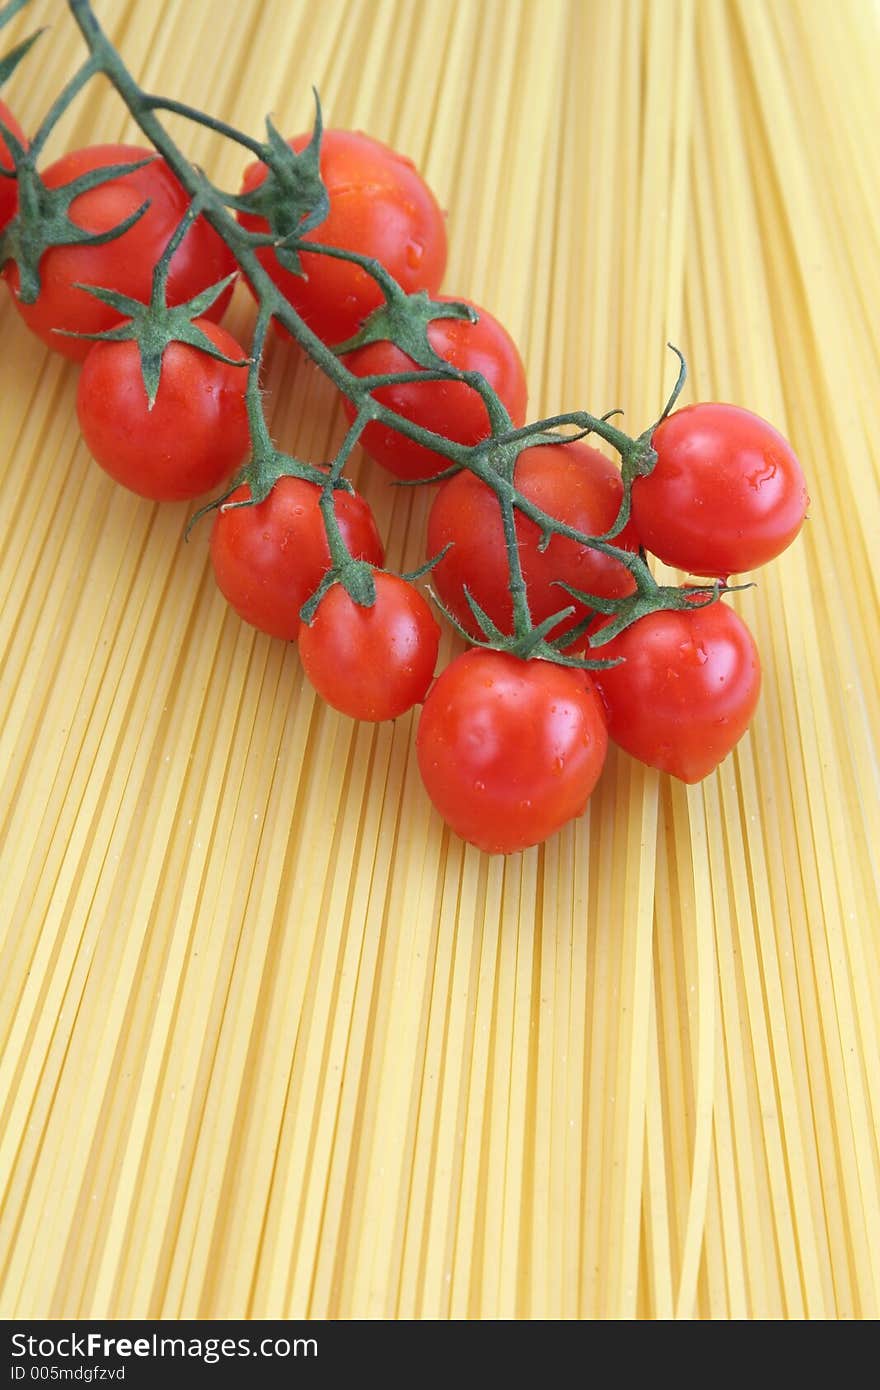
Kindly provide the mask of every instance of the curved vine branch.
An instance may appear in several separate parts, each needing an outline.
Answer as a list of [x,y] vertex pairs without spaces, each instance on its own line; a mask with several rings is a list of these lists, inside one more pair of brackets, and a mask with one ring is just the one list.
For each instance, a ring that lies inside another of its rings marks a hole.
[[[491,643],[525,656],[538,655],[567,664],[599,664],[567,656],[547,639],[548,623],[533,626],[516,533],[517,511],[540,528],[543,547],[556,535],[597,551],[627,567],[636,585],[636,602],[617,600],[594,604],[595,611],[612,611],[617,629],[636,619],[630,614],[673,605],[667,591],[656,584],[643,557],[613,543],[629,519],[632,482],[651,471],[656,458],[650,442],[654,426],[634,438],[605,417],[582,411],[562,413],[517,429],[491,384],[479,373],[457,369],[438,357],[428,343],[426,325],[436,317],[473,317],[469,306],[432,302],[424,294],[408,296],[381,263],[357,253],[307,238],[326,211],[326,191],[317,179],[322,201],[296,218],[287,235],[256,233],[241,226],[234,213],[244,200],[221,191],[180,150],[158,117],[163,112],[182,116],[236,142],[267,164],[270,172],[291,175],[291,155],[269,121],[266,145],[185,103],[144,91],[104,32],[88,0],[66,0],[88,48],[88,56],[47,114],[25,159],[34,181],[34,158],[57,120],[90,79],[100,72],[110,81],[145,136],[166,162],[196,208],[228,246],[259,303],[247,394],[253,458],[232,485],[248,482],[251,493],[245,502],[228,503],[232,487],[195,517],[216,506],[249,505],[263,499],[279,476],[293,472],[321,483],[321,507],[335,574],[358,602],[371,604],[374,590],[348,552],[334,513],[333,490],[345,484],[343,469],[366,424],[376,420],[450,461],[448,473],[467,468],[494,492],[500,508],[508,561],[514,628],[509,636],[488,630],[475,605],[473,610]],[[325,376],[354,404],[355,420],[328,472],[282,454],[272,443],[258,384],[268,329],[273,319],[286,329]],[[622,502],[613,526],[602,536],[584,534],[533,504],[515,486],[515,464],[520,451],[532,445],[566,442],[589,434],[598,436],[620,454],[623,485]],[[349,261],[369,273],[385,300],[354,339],[335,348],[326,345],[300,316],[266,271],[258,253],[267,247],[289,254],[295,263],[301,252]],[[490,437],[475,446],[465,446],[419,425],[377,400],[373,392],[387,385],[452,379],[464,383],[480,395],[489,419]],[[359,377],[345,364],[342,353],[379,337],[392,337],[417,364],[413,370]],[[680,355],[679,379],[660,419],[669,412],[684,384],[684,362]],[[320,103],[310,148],[317,160],[322,129]],[[395,337],[396,326],[409,320],[416,326],[411,336]],[[305,620],[316,605],[312,599],[304,611]],[[562,605],[560,617],[575,611]]]

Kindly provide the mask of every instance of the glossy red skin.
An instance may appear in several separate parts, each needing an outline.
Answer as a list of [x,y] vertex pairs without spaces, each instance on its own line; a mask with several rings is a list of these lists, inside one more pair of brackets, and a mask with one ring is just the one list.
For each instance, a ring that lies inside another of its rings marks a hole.
[[[16,180],[0,176],[0,232],[11,221],[17,210],[17,184]],[[24,132],[8,107],[0,100],[0,119],[22,143],[26,144]],[[2,135],[0,135],[0,167],[7,169],[14,169],[14,163]]]
[[376,601],[370,608],[358,605],[338,583],[330,588],[320,602],[311,624],[300,628],[299,649],[305,673],[319,694],[334,708],[355,719],[373,722],[397,718],[423,699],[432,680],[437,658],[440,629],[424,597],[409,583],[393,574],[375,573]]
[[695,575],[721,578],[753,569],[775,558],[794,540],[804,520],[809,502],[803,471],[790,445],[773,426],[747,410],[728,404],[702,403],[674,412],[655,431],[651,440],[659,458],[651,475],[635,481],[632,492],[632,520],[646,548],[669,565]]
[[[325,130],[322,139],[320,166],[331,206],[326,220],[308,234],[310,240],[377,258],[408,293],[424,289],[433,295],[439,288],[446,265],[446,233],[443,213],[412,161],[360,132]],[[260,260],[281,291],[318,336],[331,345],[352,337],[365,317],[384,300],[369,274],[352,263],[308,253],[302,254],[303,277],[283,269],[271,249],[258,251]],[[241,191],[247,193],[266,179],[265,164],[258,162],[246,168]],[[240,213],[241,223],[250,230],[267,230],[266,220]],[[298,153],[308,144],[311,135],[300,135],[289,142]]]
[[[433,585],[448,608],[471,635],[479,637],[478,627],[464,595],[464,585],[503,633],[511,633],[513,621],[500,507],[489,487],[466,470],[442,485],[434,501],[428,523],[428,555],[436,555],[451,541],[451,549],[433,571]],[[517,460],[514,478],[519,491],[546,512],[589,535],[601,535],[614,523],[622,494],[621,472],[603,455],[580,441],[572,444],[538,446],[525,450]],[[554,537],[545,552],[539,552],[540,530],[535,524],[517,512],[516,529],[533,622],[539,622],[572,603],[577,612],[564,623],[568,628],[588,612],[552,581],[563,580],[577,588],[609,598],[622,597],[636,588],[630,572],[619,562],[566,538]],[[622,549],[636,550],[639,544],[631,524],[613,542]]]
[[[475,325],[466,320],[437,319],[428,326],[428,339],[437,354],[459,370],[478,372],[486,378],[507,409],[516,428],[524,424],[527,404],[526,374],[515,344],[503,326],[489,312],[474,305],[480,317]],[[490,435],[491,428],[486,408],[477,392],[464,383],[435,381],[391,386],[374,391],[374,398],[414,423],[463,445],[473,446]],[[432,477],[450,467],[450,459],[408,439],[403,434],[379,422],[371,422],[361,435],[360,443],[370,457],[398,477],[411,480]],[[385,340],[360,349],[344,357],[345,365],[359,377],[415,370],[416,364],[397,346]],[[344,407],[350,421],[356,417],[354,406],[346,399]],[[437,296],[448,302],[450,296]]]
[[603,707],[587,673],[539,661],[523,661],[505,653],[472,648],[444,670],[429,693],[420,717],[416,744],[420,773],[433,804],[457,835],[489,853],[511,853],[539,843],[584,812],[604,763],[608,743]]
[[609,643],[590,649],[595,658],[625,658],[621,665],[592,673],[606,705],[610,737],[635,758],[691,784],[701,780],[716,768],[747,730],[759,700],[761,673],[758,651],[746,624],[722,601],[682,611],[662,611],[641,619]]
[[[102,332],[121,321],[119,313],[73,285],[80,283],[105,287],[145,302],[149,301],[154,267],[189,204],[188,196],[164,161],[154,156],[149,164],[75,198],[69,210],[74,223],[95,234],[117,225],[148,199],[151,205],[137,223],[121,236],[102,246],[58,246],[46,251],[40,262],[41,291],[36,303],[27,306],[19,298],[19,269],[11,262],[5,270],[17,309],[27,326],[52,349],[73,360],[84,361],[93,343],[61,335],[55,329],[87,333]],[[167,290],[168,304],[178,305],[237,269],[231,252],[204,219],[199,219],[187,234],[172,261]],[[70,152],[44,171],[42,177],[49,188],[61,186],[94,168],[146,158],[155,152],[130,145],[91,146]],[[220,320],[232,293],[231,285],[204,315],[213,321]]]
[[[95,343],[84,364],[78,384],[77,412],[81,430],[93,457],[113,478],[139,495],[159,501],[189,500],[219,486],[248,456],[250,444],[245,398],[247,367],[228,365],[184,343],[172,342],[165,351],[159,386],[153,409],[149,410],[137,346],[133,342]],[[207,320],[195,321],[221,353],[240,362],[247,354],[225,329]]]
[[[319,504],[320,492],[316,485],[298,478],[284,477],[278,480],[267,498],[259,504],[217,511],[211,537],[211,557],[218,586],[232,607],[246,621],[270,635],[289,641],[297,638],[301,628],[299,612],[332,564]],[[372,512],[361,496],[340,491],[336,494],[335,511],[343,536],[352,554],[379,567],[384,561],[383,548]],[[235,491],[228,501],[235,502],[251,495],[246,484]]]

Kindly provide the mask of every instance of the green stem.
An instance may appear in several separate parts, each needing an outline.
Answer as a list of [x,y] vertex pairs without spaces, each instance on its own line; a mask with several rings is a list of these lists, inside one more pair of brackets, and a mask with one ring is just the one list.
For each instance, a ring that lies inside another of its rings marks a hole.
[[169,98],[147,95],[143,94],[145,108],[154,111],[159,110],[179,115],[241,145],[255,155],[256,159],[262,159],[263,148],[260,142],[228,123],[199,110],[186,103]]
[[[529,437],[537,433],[545,433],[567,426],[574,426],[578,431],[596,434],[612,446],[622,456],[630,451],[636,441],[609,423],[607,416],[596,417],[583,410],[558,414],[508,432],[499,437],[497,442],[505,444],[521,442],[527,444]],[[614,411],[609,414],[615,414],[620,412]],[[564,438],[560,442],[566,442]]]
[[[560,535],[621,562],[633,574],[640,594],[647,596],[657,587],[643,558],[610,543],[608,538],[589,536],[547,514],[522,495],[512,483],[518,451],[547,430],[569,426],[601,437],[619,453],[624,465],[625,493],[620,516],[628,515],[628,489],[649,448],[645,435],[634,439],[603,418],[581,410],[563,414],[514,430],[509,412],[482,374],[454,369],[423,370],[358,378],[306,324],[266,272],[256,251],[263,244],[276,244],[241,227],[220,192],[183,156],[154,113],[164,110],[182,115],[210,127],[262,156],[263,147],[233,128],[181,103],[145,94],[103,32],[87,0],[67,0],[91,53],[82,71],[105,73],[139,126],[175,174],[205,218],[232,251],[252,287],[260,306],[248,386],[248,410],[255,455],[273,450],[259,392],[259,374],[269,321],[274,318],[286,329],[330,381],[355,405],[356,419],[335,462],[332,477],[337,483],[352,448],[368,420],[377,420],[410,439],[474,473],[494,491],[500,506],[508,557],[515,636],[524,652],[534,631],[516,536],[515,511],[519,511],[538,526],[544,538]],[[371,392],[393,382],[444,380],[461,380],[479,393],[485,405],[492,430],[491,439],[471,448],[421,427],[376,400]],[[372,275],[387,301],[404,292],[380,263],[361,254],[295,236],[284,243],[297,251],[349,261]],[[350,556],[336,518],[331,480],[322,491],[321,508],[334,567],[339,572],[358,564]],[[79,74],[65,93],[87,80]]]
[[366,271],[378,284],[387,300],[401,293],[400,287],[395,279],[380,262],[361,253],[303,238],[296,237],[284,240],[280,245],[301,253],[305,252],[351,263]]
[[154,304],[166,305],[165,295],[171,263],[174,255],[201,211],[200,195],[196,195],[190,203],[154,268],[152,280],[152,299]]
[[338,451],[330,470],[329,479],[331,490],[334,483],[338,481],[342,474],[350,456],[364,429],[373,417],[371,410],[364,409],[359,411],[351,425]]
[[[201,197],[205,218],[231,249],[252,285],[260,302],[291,334],[332,383],[360,409],[369,403],[371,386],[351,372],[304,322],[265,271],[251,242],[251,236],[229,212],[207,179],[187,161],[152,112],[155,99],[146,96],[102,31],[88,0],[67,0],[97,64],[117,90],[139,126],[192,197]],[[378,417],[409,438],[441,454],[457,464],[466,463],[464,447],[424,429],[376,402]],[[353,262],[374,276],[382,289],[390,294],[402,292],[388,272],[370,257],[309,241],[297,244],[297,248]],[[479,374],[450,368],[449,374],[480,391],[495,431],[510,432],[510,416],[490,384]],[[632,448],[633,440],[605,422],[595,421],[595,429],[615,447]],[[595,418],[581,412],[559,419],[584,427]]]
[[89,58],[85,61],[63,89],[44,118],[30,143],[31,156],[36,161],[53,129],[83,88],[101,69],[100,63],[94,54],[90,54]]
[[334,494],[331,487],[323,488],[319,504],[323,520],[332,562],[332,569],[340,574],[352,561],[352,557],[344,538],[336,515]]
[[253,335],[246,393],[246,403],[252,450],[255,456],[265,458],[274,454],[274,450],[263,408],[259,381],[270,317],[269,313],[261,305]]
[[499,479],[498,499],[501,511],[509,574],[509,583],[512,605],[514,625],[513,636],[518,640],[527,641],[533,628],[525,581],[520,560],[518,539],[516,533],[513,495],[514,491],[512,483],[504,483]]
[[0,5],[0,29],[4,28],[29,2],[29,0],[7,0],[7,3]]

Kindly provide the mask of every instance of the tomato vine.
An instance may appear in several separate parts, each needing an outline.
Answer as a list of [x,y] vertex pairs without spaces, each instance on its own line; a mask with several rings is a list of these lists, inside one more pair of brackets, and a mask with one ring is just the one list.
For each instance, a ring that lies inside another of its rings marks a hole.
[[[588,411],[568,412],[514,430],[505,406],[482,375],[453,367],[439,359],[427,339],[427,324],[440,317],[470,317],[469,305],[433,301],[423,292],[407,295],[380,262],[359,253],[304,240],[327,208],[317,168],[323,127],[319,101],[312,142],[303,154],[295,155],[268,122],[268,140],[261,144],[232,125],[182,103],[151,94],[140,87],[100,25],[89,0],[67,0],[89,49],[89,56],[56,101],[27,150],[15,151],[22,205],[17,234],[8,234],[0,258],[16,260],[22,275],[22,298],[39,294],[39,258],[47,248],[65,236],[86,239],[69,219],[69,206],[74,196],[121,171],[116,165],[51,193],[53,221],[47,226],[46,208],[51,196],[41,185],[35,163],[53,126],[86,84],[100,72],[111,82],[138,125],[192,199],[190,218],[200,212],[222,239],[255,290],[261,310],[252,350],[254,365],[247,390],[255,456],[222,497],[209,504],[205,511],[224,505],[232,491],[247,482],[252,502],[264,498],[276,479],[287,474],[318,481],[314,468],[273,448],[258,382],[268,320],[275,318],[356,409],[355,420],[329,472],[319,480],[329,500],[322,508],[335,567],[322,588],[339,581],[358,603],[372,603],[375,586],[349,554],[336,525],[330,496],[351,452],[368,423],[378,421],[449,459],[452,471],[468,468],[495,493],[502,513],[515,621],[512,635],[485,628],[487,644],[519,655],[590,667],[603,663],[586,657],[568,657],[545,634],[574,611],[561,594],[559,612],[538,626],[533,625],[515,537],[514,514],[517,510],[540,528],[543,537],[563,536],[608,555],[631,570],[641,602],[616,606],[621,627],[645,613],[684,602],[681,590],[657,587],[643,558],[612,544],[628,517],[632,480],[650,471],[654,456],[649,441],[654,426],[636,439]],[[241,145],[265,164],[275,178],[276,196],[289,229],[280,244],[295,257],[305,251],[352,262],[376,280],[385,301],[357,335],[334,348],[328,347],[291,306],[261,264],[257,252],[262,247],[279,248],[278,232],[256,233],[243,228],[229,208],[273,216],[272,197],[250,198],[225,194],[185,157],[157,117],[162,110],[182,115]],[[512,481],[514,463],[522,449],[561,438],[555,432],[566,427],[602,438],[620,454],[625,492],[620,514],[607,536],[590,536],[562,523],[518,493]],[[467,447],[416,424],[375,400],[375,389],[395,384],[451,379],[463,382],[481,395],[493,430],[486,442]],[[395,341],[418,366],[417,370],[359,377],[340,360],[342,354],[383,337]],[[679,380],[663,415],[669,413],[685,381],[683,358]],[[143,213],[140,209],[112,231],[119,236]],[[721,589],[717,585],[703,593],[712,600]]]
[[[82,356],[92,342],[135,345],[149,413],[160,396],[169,346],[205,352],[227,368],[248,368],[244,395],[250,454],[220,494],[193,515],[189,528],[212,511],[222,520],[238,510],[267,508],[285,479],[316,490],[325,543],[314,551],[310,592],[298,593],[299,613],[267,627],[294,636],[302,623],[309,627],[308,667],[320,672],[330,701],[345,710],[408,708],[422,698],[433,674],[423,653],[405,666],[405,639],[375,608],[369,631],[381,629],[390,670],[397,660],[407,681],[420,670],[407,703],[333,695],[334,673],[367,644],[365,614],[379,603],[398,614],[416,610],[381,567],[381,544],[341,501],[354,492],[345,471],[354,450],[381,426],[447,463],[419,482],[447,483],[465,472],[495,501],[503,550],[509,622],[479,603],[466,574],[459,585],[467,610],[434,600],[467,641],[515,660],[590,671],[619,693],[620,639],[657,614],[680,614],[682,631],[727,591],[734,563],[694,569],[710,584],[663,585],[653,578],[644,541],[650,522],[633,528],[634,504],[648,518],[653,495],[676,495],[677,460],[655,472],[662,440],[681,436],[674,410],[687,378],[684,358],[677,348],[678,376],[664,408],[647,429],[632,437],[613,421],[617,410],[599,416],[580,409],[521,425],[486,375],[439,353],[429,330],[444,320],[474,326],[480,315],[471,303],[438,294],[446,246],[409,290],[378,257],[317,237],[334,212],[322,161],[330,140],[344,158],[374,158],[370,138],[325,130],[319,98],[311,135],[287,142],[267,117],[265,141],[176,99],[150,93],[140,86],[100,24],[89,0],[67,0],[88,52],[28,142],[8,109],[0,103],[0,191],[14,179],[17,202],[0,221],[0,264],[24,319],[51,342],[41,316],[42,270],[49,255],[77,256],[132,235],[163,238],[148,267],[149,277],[100,285],[70,271],[69,295],[91,303],[95,331],[50,323],[60,350]],[[290,335],[346,400],[350,426],[334,458],[319,463],[297,458],[276,445],[267,422],[260,382],[270,325]],[[562,454],[592,436],[615,450],[621,463],[612,481],[597,476],[595,489],[613,483],[616,515],[602,511],[604,530],[579,528],[572,504],[553,508],[523,483],[520,461],[549,450]],[[100,147],[43,171],[38,167],[49,133],[91,80],[107,78],[156,153],[120,161]],[[485,412],[485,435],[468,442],[426,426],[376,393],[430,383],[475,392]],[[304,258],[360,274],[371,309],[329,315],[336,327],[354,316],[355,332],[323,334],[283,287],[305,284]],[[160,120],[163,112],[183,117],[235,143],[255,159],[238,193],[225,192],[187,158]],[[551,568],[537,620],[527,575],[554,544],[593,553],[592,575],[609,565],[625,578],[597,593],[576,584],[577,569]],[[227,530],[226,540],[211,551],[225,568],[221,586],[243,614],[261,607],[246,565],[260,563],[245,534]],[[250,350],[237,358],[233,341],[202,325],[204,315],[219,318],[236,271],[244,276],[258,304]],[[807,504],[798,464],[784,456],[786,531],[775,550],[773,535],[750,553],[769,558],[795,536]],[[87,227],[77,209],[105,187],[125,184],[127,213]],[[205,284],[196,265],[172,287],[173,272],[200,228],[214,252],[203,260],[231,272]],[[399,170],[427,222],[440,215],[432,196],[411,166]],[[321,649],[331,610],[345,613],[354,647]],[[393,371],[369,371],[362,354],[382,344],[414,365]],[[38,30],[0,60],[0,88],[10,78],[41,36]],[[715,487],[711,469],[703,468],[687,510],[699,519],[704,493]],[[507,667],[488,663],[504,690],[521,689]],[[156,220],[161,180],[168,209],[183,201],[170,221]],[[736,523],[747,527],[752,498],[735,498]],[[0,9],[0,29],[29,2],[12,0]],[[419,577],[444,561],[447,545],[404,581]],[[742,487],[743,465],[734,464],[730,487]],[[764,485],[760,467],[748,476],[753,490]],[[523,841],[522,814],[508,842]],[[725,468],[723,436],[712,456]],[[430,627],[420,610],[414,625],[427,635]],[[786,442],[772,432],[777,461]],[[523,527],[531,527],[530,551],[524,550]],[[739,541],[733,535],[728,552],[736,559]],[[612,696],[604,691],[613,729]]]

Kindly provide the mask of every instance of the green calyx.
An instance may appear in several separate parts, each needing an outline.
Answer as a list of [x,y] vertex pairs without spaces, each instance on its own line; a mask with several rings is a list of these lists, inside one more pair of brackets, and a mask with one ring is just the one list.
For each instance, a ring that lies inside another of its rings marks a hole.
[[483,609],[465,585],[464,595],[483,637],[477,639],[457,618],[432,589],[428,590],[434,603],[450,624],[470,645],[505,652],[522,660],[545,660],[551,663],[584,670],[602,669],[619,664],[620,659],[598,659],[570,654],[566,651],[594,619],[594,614],[575,628],[565,629],[558,637],[550,638],[550,632],[573,615],[576,609],[570,605],[561,609],[534,626],[530,622],[512,635],[502,632]]
[[17,141],[18,149],[12,148],[18,180],[18,213],[0,238],[0,265],[13,261],[19,270],[19,297],[26,304],[34,304],[40,293],[39,266],[44,253],[52,247],[71,245],[101,246],[117,238],[131,228],[146,212],[150,202],[145,201],[128,217],[106,232],[94,234],[77,225],[70,216],[70,204],[80,195],[148,164],[155,156],[138,161],[105,166],[91,170],[59,188],[47,188],[37,169],[34,149],[23,149]]
[[[270,443],[268,448],[261,446],[255,447],[249,462],[235,474],[223,493],[196,511],[188,521],[185,533],[186,540],[199,520],[215,511],[224,511],[258,505],[266,500],[277,482],[284,477],[299,478],[323,490],[342,491],[352,494],[354,490],[349,480],[342,476],[330,480],[326,469],[275,449]],[[230,496],[243,486],[248,487],[249,496],[230,502]]]
[[[596,648],[605,645],[639,620],[657,612],[674,610],[687,611],[712,605],[724,594],[748,587],[748,585],[730,586],[718,579],[712,585],[680,586],[661,586],[656,583],[642,560],[644,576],[640,575],[636,592],[621,599],[608,599],[579,590],[562,581],[557,581],[557,586],[594,611],[581,627],[582,631],[588,630],[597,614],[608,615],[610,620],[590,636],[590,648]],[[575,634],[568,634],[565,641],[574,640]]]
[[[300,620],[309,626],[325,594],[337,583],[341,584],[355,603],[363,607],[372,607],[376,600],[375,575],[379,573],[388,573],[350,555],[336,524],[334,519],[327,532],[334,531],[334,538],[331,548],[334,554],[334,565],[324,576],[315,593],[309,598],[300,611]],[[442,559],[449,549],[448,544],[441,551],[415,570],[402,573],[400,577],[408,582],[413,583],[427,575]]]
[[442,318],[477,323],[478,315],[472,306],[457,301],[435,301],[424,290],[407,295],[397,285],[387,290],[385,302],[373,311],[356,334],[333,348],[335,355],[341,356],[373,343],[390,340],[419,366],[456,376],[455,369],[435,352],[430,342],[428,331],[429,324]]
[[337,584],[341,585],[356,604],[362,607],[372,607],[376,601],[375,575],[378,571],[368,563],[348,556],[326,573],[317,589],[300,610],[300,619],[307,626],[311,625],[320,604],[327,592]]
[[164,292],[148,304],[103,288],[79,284],[75,286],[113,308],[128,321],[103,332],[91,334],[65,334],[97,342],[135,342],[138,346],[142,376],[150,411],[154,406],[160,383],[163,357],[166,349],[173,342],[185,343],[230,366],[248,366],[250,358],[234,359],[221,352],[195,321],[202,317],[235,278],[234,274],[211,286],[183,305],[169,306],[164,302]]
[[167,284],[173,257],[201,211],[199,200],[193,199],[174,231],[154,269],[150,301],[144,302],[102,287],[79,284],[75,286],[114,309],[125,321],[109,330],[92,334],[66,333],[66,335],[96,342],[135,342],[139,349],[141,369],[149,410],[153,409],[159,387],[164,353],[171,342],[182,342],[230,366],[251,366],[251,358],[234,359],[221,352],[197,323],[235,279],[237,272],[212,285],[181,305],[169,306],[167,302]]
[[261,218],[268,224],[270,237],[278,261],[286,269],[296,274],[303,274],[296,243],[326,219],[329,211],[329,197],[320,172],[320,150],[323,128],[320,102],[315,92],[316,117],[310,142],[299,154],[295,152],[267,116],[267,141],[261,148],[261,157],[267,168],[266,178],[246,194],[226,197],[224,201],[238,211]]

